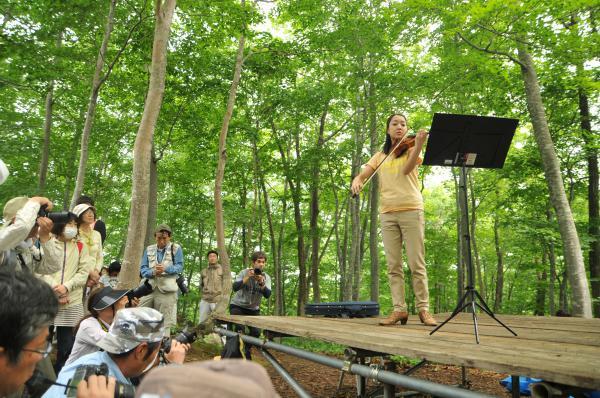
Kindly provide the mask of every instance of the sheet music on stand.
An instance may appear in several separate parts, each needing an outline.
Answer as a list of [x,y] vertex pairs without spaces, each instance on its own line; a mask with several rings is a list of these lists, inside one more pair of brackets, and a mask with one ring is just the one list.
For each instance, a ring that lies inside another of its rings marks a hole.
[[[436,113],[434,116],[424,159],[423,165],[454,167],[461,167],[462,183],[460,188],[459,197],[466,211],[467,225],[469,225],[468,218],[468,202],[466,184],[466,168],[502,168],[518,123],[516,119],[469,115],[448,114]],[[472,314],[476,340],[479,345],[479,336],[476,311],[477,307],[491,317],[515,336],[515,332],[498,319],[475,288],[473,264],[471,254],[470,233],[467,229],[463,237],[467,242],[468,249],[466,254],[467,274],[468,279],[465,291],[451,315],[443,322],[430,332],[431,336],[459,313],[468,308]]]

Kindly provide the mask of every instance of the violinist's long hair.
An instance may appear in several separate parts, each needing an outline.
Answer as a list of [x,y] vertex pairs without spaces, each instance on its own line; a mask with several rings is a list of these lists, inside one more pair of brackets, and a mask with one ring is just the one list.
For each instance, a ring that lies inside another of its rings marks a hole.
[[383,147],[383,151],[386,155],[389,154],[389,153],[392,148],[392,140],[388,132],[391,121],[394,116],[399,116],[404,118],[407,123],[408,123],[407,118],[404,114],[396,113],[392,113],[388,118],[386,122],[386,135],[385,142]]

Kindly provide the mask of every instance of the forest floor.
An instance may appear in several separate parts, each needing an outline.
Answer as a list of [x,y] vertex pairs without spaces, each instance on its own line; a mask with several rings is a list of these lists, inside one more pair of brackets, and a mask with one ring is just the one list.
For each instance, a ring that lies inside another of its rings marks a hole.
[[[332,368],[272,350],[270,352],[278,361],[310,395],[316,398],[345,398],[356,397],[355,378],[351,375],[345,375],[341,388],[338,390],[340,371]],[[467,379],[471,389],[475,391],[495,396],[510,397],[510,393],[498,383],[508,375],[468,367],[467,374]],[[442,384],[457,386],[461,381],[461,367],[431,363],[424,366],[415,372],[412,376]],[[292,389],[266,360],[259,354],[257,350],[253,348],[253,359],[265,367],[278,393],[284,398],[297,396]],[[219,346],[202,343],[196,343],[188,354],[186,361],[210,360],[219,354]],[[367,383],[367,394],[374,392],[379,386],[370,379]],[[400,372],[408,369],[410,365],[400,366],[396,369]],[[329,352],[323,355],[333,356]]]

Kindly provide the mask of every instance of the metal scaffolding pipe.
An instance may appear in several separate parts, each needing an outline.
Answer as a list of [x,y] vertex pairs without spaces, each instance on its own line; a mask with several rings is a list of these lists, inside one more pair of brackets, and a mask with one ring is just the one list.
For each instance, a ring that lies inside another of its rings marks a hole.
[[[470,398],[493,397],[488,395],[432,382],[398,374],[390,371],[375,369],[365,365],[355,364],[348,364],[341,360],[287,346],[269,341],[264,341],[260,339],[242,334],[241,336],[244,342],[263,348],[273,349],[279,351],[304,359],[341,370],[345,370],[349,373],[377,380],[385,384],[397,385],[406,388],[426,393],[435,396],[453,398]],[[232,337],[237,337],[238,333],[221,328],[215,327],[215,331],[220,334]]]
[[263,347],[262,353],[265,358],[275,369],[282,377],[292,388],[300,398],[312,398],[310,394],[304,390],[304,389],[274,357]]

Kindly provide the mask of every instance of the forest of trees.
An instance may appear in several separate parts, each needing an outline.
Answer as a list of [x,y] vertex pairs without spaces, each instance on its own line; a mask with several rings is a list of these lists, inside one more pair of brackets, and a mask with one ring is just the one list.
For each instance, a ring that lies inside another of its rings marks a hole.
[[223,264],[234,273],[248,265],[250,253],[259,248],[268,254],[267,272],[273,277],[273,292],[263,311],[270,314],[302,314],[306,302],[349,300],[377,300],[385,312],[392,306],[379,227],[377,181],[367,186],[357,201],[350,197],[350,181],[384,141],[386,118],[393,112],[405,113],[412,128],[429,128],[434,112],[499,116],[520,119],[504,168],[496,170],[472,169],[468,174],[470,225],[465,225],[457,200],[460,172],[449,168],[425,167],[420,168],[426,216],[426,256],[433,313],[452,310],[463,291],[466,277],[460,236],[470,227],[477,289],[498,313],[550,315],[560,309],[578,316],[600,316],[600,258],[598,180],[599,39],[597,18],[600,7],[592,0],[549,1],[525,0],[417,0],[395,1],[369,0],[182,0],[28,1],[0,0],[0,156],[12,173],[0,190],[0,204],[17,195],[45,195],[55,202],[56,209],[68,209],[81,192],[93,197],[108,231],[104,260],[123,259],[122,284],[136,283],[143,246],[152,239],[153,226],[164,221],[174,229],[173,240],[183,245],[190,294],[180,297],[179,316],[191,320],[197,318],[198,278],[207,250],[219,247]]

